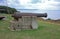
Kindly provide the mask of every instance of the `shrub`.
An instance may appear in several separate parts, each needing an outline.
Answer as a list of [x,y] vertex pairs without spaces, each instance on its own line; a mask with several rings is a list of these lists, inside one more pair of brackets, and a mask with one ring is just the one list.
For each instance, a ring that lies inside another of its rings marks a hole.
[[6,6],[0,6],[0,13],[10,14],[14,14],[13,13],[18,11],[14,8],[13,8]]

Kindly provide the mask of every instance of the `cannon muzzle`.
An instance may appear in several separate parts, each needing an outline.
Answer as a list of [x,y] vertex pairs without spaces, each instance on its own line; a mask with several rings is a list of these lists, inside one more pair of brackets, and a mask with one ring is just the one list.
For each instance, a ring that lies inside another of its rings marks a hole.
[[42,13],[44,14],[38,14],[37,17],[47,17],[47,13]]

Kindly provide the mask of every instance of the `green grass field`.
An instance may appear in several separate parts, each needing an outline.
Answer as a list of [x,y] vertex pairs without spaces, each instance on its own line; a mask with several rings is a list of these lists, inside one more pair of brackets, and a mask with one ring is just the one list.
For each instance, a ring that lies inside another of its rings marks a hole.
[[37,20],[39,21],[38,22],[39,28],[35,30],[27,30],[15,31],[11,31],[7,28],[11,25],[8,23],[12,20],[11,15],[4,14],[0,14],[1,15],[6,16],[6,20],[4,21],[5,20],[0,20],[0,39],[60,39],[60,25],[50,23],[42,21]]

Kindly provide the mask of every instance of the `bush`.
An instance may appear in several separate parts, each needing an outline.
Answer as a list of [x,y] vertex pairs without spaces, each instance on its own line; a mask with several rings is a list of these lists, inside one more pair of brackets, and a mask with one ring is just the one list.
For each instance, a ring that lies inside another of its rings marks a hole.
[[50,18],[46,19],[49,20],[53,20]]
[[0,13],[10,14],[14,14],[13,13],[18,11],[14,8],[13,8],[6,6],[0,6]]

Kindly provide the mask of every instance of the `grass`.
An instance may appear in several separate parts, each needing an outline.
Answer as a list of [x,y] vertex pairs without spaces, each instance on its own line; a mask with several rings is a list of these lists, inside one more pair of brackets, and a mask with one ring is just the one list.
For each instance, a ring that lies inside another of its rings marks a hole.
[[27,30],[15,31],[13,32],[8,29],[8,28],[10,24],[9,22],[12,20],[11,15],[4,14],[0,14],[1,15],[6,16],[6,20],[4,21],[5,20],[0,20],[0,39],[60,39],[60,25],[48,23],[49,22],[39,21],[38,19],[38,24],[39,28],[35,30]]

